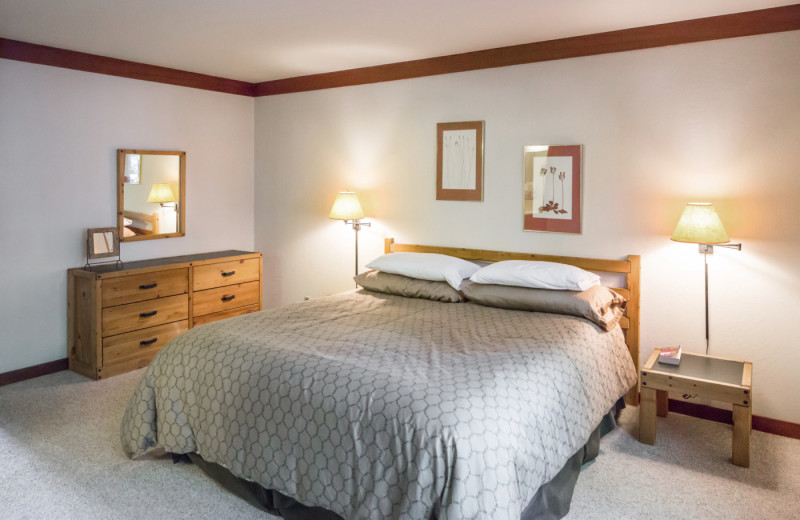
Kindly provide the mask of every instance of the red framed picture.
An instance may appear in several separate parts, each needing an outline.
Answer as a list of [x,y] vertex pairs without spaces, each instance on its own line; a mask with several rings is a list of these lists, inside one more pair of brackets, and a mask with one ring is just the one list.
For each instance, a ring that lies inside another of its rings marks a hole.
[[581,165],[582,149],[581,145],[556,145],[524,146],[524,230],[581,234]]

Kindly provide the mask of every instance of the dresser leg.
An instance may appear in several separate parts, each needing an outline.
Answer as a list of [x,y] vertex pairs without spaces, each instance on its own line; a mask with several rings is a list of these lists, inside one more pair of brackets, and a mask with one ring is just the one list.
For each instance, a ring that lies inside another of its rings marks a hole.
[[652,445],[655,443],[656,431],[656,390],[649,388],[641,387],[641,400],[639,414],[639,442]]
[[744,467],[749,467],[750,455],[750,442],[752,418],[752,412],[750,406],[733,405],[733,429],[732,460],[733,464]]

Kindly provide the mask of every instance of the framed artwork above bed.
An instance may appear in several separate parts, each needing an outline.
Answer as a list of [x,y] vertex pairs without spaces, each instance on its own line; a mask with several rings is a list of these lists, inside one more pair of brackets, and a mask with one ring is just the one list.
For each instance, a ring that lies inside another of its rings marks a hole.
[[437,177],[436,200],[483,201],[483,174],[484,122],[480,121],[437,123]]
[[539,145],[524,147],[524,230],[581,234],[581,167],[582,145],[553,146]]

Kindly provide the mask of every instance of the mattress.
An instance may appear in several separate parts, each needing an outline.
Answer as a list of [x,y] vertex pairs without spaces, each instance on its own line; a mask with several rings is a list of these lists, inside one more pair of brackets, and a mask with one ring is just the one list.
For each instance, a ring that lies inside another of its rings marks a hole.
[[240,478],[278,492],[305,505],[321,507],[347,518],[424,519],[518,519],[541,485],[551,480],[573,454],[583,447],[604,415],[636,382],[636,372],[619,328],[606,332],[583,318],[491,308],[468,303],[442,303],[359,290],[259,312],[191,329],[163,347],[143,376],[125,412],[120,437],[127,456],[136,457],[157,446],[173,453],[196,453]]

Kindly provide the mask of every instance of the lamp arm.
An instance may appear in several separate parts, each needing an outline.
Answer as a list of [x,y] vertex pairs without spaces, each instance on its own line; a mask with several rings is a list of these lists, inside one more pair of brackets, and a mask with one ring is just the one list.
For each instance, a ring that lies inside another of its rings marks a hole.
[[357,231],[363,226],[369,227],[371,226],[371,222],[363,222],[359,219],[360,220],[355,220],[345,219],[343,221],[345,225],[352,225],[355,230]]
[[355,275],[358,276],[358,233],[362,226],[370,227],[372,222],[363,222],[359,219],[345,219],[343,221],[345,225],[352,225],[355,232]]
[[742,250],[742,243],[731,243],[713,244],[709,244],[699,243],[699,252],[703,254],[713,254],[714,247],[721,247],[738,250]]
[[738,250],[742,250],[742,243],[705,244],[701,243],[699,245],[699,252],[704,254],[705,274],[705,325],[706,347],[706,354],[708,354],[709,346],[709,318],[708,275],[708,255],[713,254],[715,246]]

